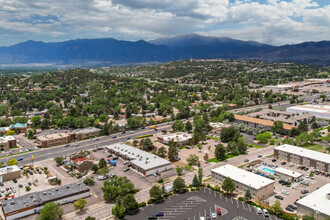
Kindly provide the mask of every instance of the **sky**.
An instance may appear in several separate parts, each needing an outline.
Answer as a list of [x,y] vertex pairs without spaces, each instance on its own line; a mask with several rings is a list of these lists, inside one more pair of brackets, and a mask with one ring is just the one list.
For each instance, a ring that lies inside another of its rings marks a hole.
[[226,37],[243,40],[251,40],[274,45],[292,44],[310,41],[330,40],[330,0],[0,0],[0,46],[6,46],[29,40],[49,42],[55,42],[83,38],[106,38],[110,37],[122,40],[136,41],[142,39],[146,40],[195,33],[207,36]]

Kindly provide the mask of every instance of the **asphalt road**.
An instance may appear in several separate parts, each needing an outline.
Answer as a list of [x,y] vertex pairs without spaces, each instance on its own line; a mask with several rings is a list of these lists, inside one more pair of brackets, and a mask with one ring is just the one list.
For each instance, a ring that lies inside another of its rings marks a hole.
[[[19,159],[24,159],[17,162],[19,166],[25,165],[31,163],[31,154],[34,158],[34,162],[40,161],[59,156],[63,156],[82,151],[83,150],[89,150],[94,148],[117,143],[125,141],[129,138],[134,138],[138,136],[150,134],[155,134],[156,131],[147,127],[145,129],[141,129],[135,130],[135,133],[129,133],[132,131],[127,131],[125,134],[119,133],[112,134],[108,136],[100,137],[98,141],[92,140],[88,140],[80,142],[72,142],[70,147],[64,147],[65,145],[56,146],[29,152],[23,154],[15,155],[9,157],[1,158],[0,161],[6,164],[7,161],[12,158]],[[171,125],[165,123],[157,125],[158,132],[161,132],[161,130],[171,130]],[[80,144],[76,147],[72,147],[73,144]],[[112,137],[116,136],[116,138]]]
[[222,215],[216,215],[217,219],[231,220],[234,219],[259,220],[263,219],[278,220],[275,216],[266,217],[262,214],[257,214],[255,208],[245,203],[229,197],[225,197],[224,195],[207,188],[201,188],[201,190],[196,192],[189,192],[172,196],[160,204],[154,204],[144,208],[136,215],[126,216],[127,220],[139,219],[144,220],[158,212],[163,212],[165,216],[157,218],[160,220],[181,220],[185,219],[190,220],[199,220],[201,216],[210,216],[215,213],[217,208],[221,208]]

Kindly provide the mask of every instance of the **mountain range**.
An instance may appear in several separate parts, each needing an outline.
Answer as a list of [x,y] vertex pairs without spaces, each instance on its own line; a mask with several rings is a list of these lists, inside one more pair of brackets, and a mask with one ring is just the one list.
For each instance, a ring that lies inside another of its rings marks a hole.
[[120,64],[163,62],[184,59],[212,59],[216,58],[235,59],[252,59],[276,62],[294,62],[306,64],[321,65],[330,65],[330,41],[308,42],[290,45],[274,46],[253,41],[245,41],[222,37],[223,38],[201,36],[196,34],[191,34],[168,38],[161,38],[147,42],[143,40],[133,42],[118,40],[112,38],[90,39],[79,39],[62,42],[46,43],[39,41],[28,41],[5,47],[0,47],[0,64],[16,64],[39,63],[66,64],[103,63],[115,65]]

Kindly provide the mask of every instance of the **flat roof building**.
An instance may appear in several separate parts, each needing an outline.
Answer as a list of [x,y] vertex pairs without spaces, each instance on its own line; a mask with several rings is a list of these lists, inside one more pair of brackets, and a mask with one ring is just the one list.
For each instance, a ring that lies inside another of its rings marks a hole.
[[0,183],[11,180],[20,178],[21,176],[21,171],[17,165],[12,165],[14,166],[9,166],[1,168],[0,169]]
[[316,117],[317,118],[328,119],[329,121],[330,117],[330,105],[303,105],[299,106],[294,106],[286,108],[286,111],[289,112],[302,114],[303,113],[308,113]]
[[35,214],[41,210],[47,202],[53,202],[59,204],[63,204],[72,202],[80,198],[84,198],[90,196],[90,190],[85,184],[81,183],[71,183],[73,184],[65,185],[60,187],[38,192],[27,194],[23,196],[17,197],[10,199],[1,201],[2,207],[3,212],[7,220],[11,220],[21,218],[26,216]]
[[89,137],[99,136],[100,135],[102,130],[98,128],[92,127],[87,128],[77,129],[71,132],[74,134],[74,139],[79,141],[82,140],[83,140]]
[[2,136],[4,137],[0,137],[0,152],[2,151],[6,151],[10,150],[10,148],[18,146],[17,145],[16,138],[12,136]]
[[131,167],[140,173],[141,173],[146,176],[153,175],[151,174],[158,173],[172,169],[172,167],[171,162],[168,161],[162,158],[155,155],[123,143],[118,143],[120,144],[116,144],[107,146],[109,152],[113,153],[120,156],[125,160],[129,160],[132,166]]
[[304,175],[298,172],[294,171],[281,167],[278,167],[274,169],[274,175],[278,176],[281,179],[292,182],[298,182],[302,180],[303,176]]
[[177,132],[175,133],[164,135],[162,135],[158,137],[158,141],[161,143],[168,145],[170,141],[175,141],[173,142],[177,145],[175,146],[183,146],[189,143],[189,142],[192,138],[193,137],[192,134],[181,132]]
[[26,133],[27,131],[27,124],[25,123],[16,123],[11,125],[10,124],[10,129],[15,130],[16,132],[16,134],[22,133]]
[[287,124],[291,125],[296,126],[303,122],[306,122],[307,124],[311,122],[314,116],[312,114],[304,113],[297,113],[281,111],[277,110],[267,109],[262,109],[262,110],[258,112],[250,113],[249,116],[253,117],[257,117],[261,119],[269,120],[274,121],[280,121]]
[[325,220],[329,218],[330,216],[330,183],[327,183],[327,184],[321,187],[315,191],[309,194],[305,197],[297,201],[297,211],[298,215],[305,215],[314,214],[315,219],[321,220]]
[[291,163],[307,166],[305,167],[312,167],[317,170],[328,172],[330,171],[330,155],[328,154],[323,153],[291,145],[285,144],[274,148],[274,155],[277,159]]
[[[256,118],[240,115],[235,114],[234,116],[237,123],[243,123],[253,127],[257,127],[259,125],[265,126],[268,130],[270,130],[274,123],[273,121],[269,120],[262,119]],[[295,126],[284,123],[283,124],[283,129],[286,130],[290,130]]]
[[274,187],[275,181],[248,171],[236,167],[229,164],[227,164],[211,170],[212,179],[216,183],[222,184],[223,181],[228,177],[232,179],[235,183],[236,187],[236,191],[240,193],[245,193],[246,190],[249,189],[253,197],[260,200],[264,199],[274,194]]
[[70,143],[72,139],[72,137],[70,134],[66,133],[57,133],[53,134],[49,134],[40,136],[38,136],[36,138],[37,143],[43,147],[47,147],[64,144]]

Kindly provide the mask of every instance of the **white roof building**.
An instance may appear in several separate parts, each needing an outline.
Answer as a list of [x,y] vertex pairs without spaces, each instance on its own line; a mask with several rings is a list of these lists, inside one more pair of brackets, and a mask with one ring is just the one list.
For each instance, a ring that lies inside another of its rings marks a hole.
[[278,167],[274,169],[274,172],[276,172],[284,175],[287,176],[294,178],[298,178],[303,176],[304,175],[298,172],[294,171],[281,167]]
[[318,219],[325,219],[330,216],[330,183],[327,183],[327,184],[321,187],[315,191],[311,193],[305,197],[297,201],[298,213],[300,215],[304,215],[308,214],[313,213],[317,220]]
[[118,143],[120,144],[116,144],[107,146],[108,150],[111,152],[118,154],[122,157],[129,160],[132,165],[133,168],[147,176],[152,174],[155,173],[159,173],[163,171],[168,170],[172,168],[171,162],[168,161],[162,158],[155,155],[139,149],[123,143]]
[[12,141],[16,140],[16,138],[12,136],[2,136],[4,137],[0,137],[0,144],[10,142],[8,141]]
[[180,145],[187,144],[190,139],[192,139],[193,135],[188,133],[181,132],[177,132],[175,133],[164,135],[159,136],[158,139],[159,142],[165,144],[169,144],[170,141],[174,141],[177,145]]
[[219,174],[225,177],[228,177],[235,181],[243,184],[257,190],[264,187],[274,183],[276,181],[261,176],[251,172],[249,172],[243,169],[238,168],[229,164],[226,164],[226,165],[216,168],[211,171],[212,172]]
[[295,113],[303,114],[301,113],[309,113],[313,115],[317,118],[330,119],[330,105],[302,105],[300,106],[294,106],[286,108],[287,113],[288,112]]
[[298,155],[298,156],[307,158],[326,163],[330,163],[330,155],[328,154],[323,153],[307,149],[291,145],[287,144],[285,144],[274,148],[274,150],[276,150],[292,154]]

